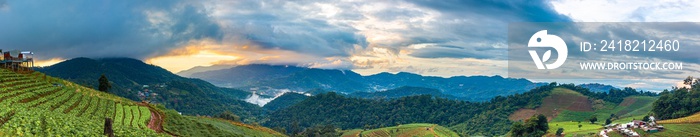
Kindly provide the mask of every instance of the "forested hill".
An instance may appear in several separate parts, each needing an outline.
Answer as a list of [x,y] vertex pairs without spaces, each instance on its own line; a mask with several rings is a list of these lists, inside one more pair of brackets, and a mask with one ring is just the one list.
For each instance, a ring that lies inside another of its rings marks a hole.
[[304,100],[307,98],[308,98],[308,96],[301,94],[290,92],[288,92],[271,101],[262,107],[265,108],[263,109],[274,111],[281,109],[286,108]]
[[143,85],[150,85],[149,90],[153,91],[158,94],[154,100],[155,102],[165,104],[166,107],[175,109],[185,114],[214,115],[226,111],[230,111],[245,118],[257,116],[264,112],[262,109],[256,105],[248,103],[239,99],[244,98],[252,93],[235,89],[221,88],[217,87],[203,80],[180,77],[164,69],[157,66],[147,64],[139,60],[127,58],[108,58],[102,59],[74,58],[51,66],[35,69],[48,75],[65,79],[89,87],[97,88],[98,84],[98,79],[103,74],[108,78],[112,86],[110,93],[123,97],[138,101],[137,92],[143,90]]
[[355,97],[374,99],[390,99],[404,97],[408,96],[425,95],[431,95],[431,96],[443,98],[455,100],[464,100],[451,95],[449,95],[443,94],[440,90],[428,88],[419,87],[403,86],[405,87],[401,87],[394,89],[384,91],[372,92],[357,92],[349,94],[348,96]]
[[387,100],[363,99],[343,96],[333,92],[326,93],[313,96],[288,108],[279,110],[270,114],[270,120],[263,124],[268,127],[282,127],[291,132],[292,126],[288,123],[297,123],[301,127],[310,127],[316,125],[332,124],[344,129],[365,128],[374,128],[392,126],[409,123],[433,123],[449,127],[463,135],[502,135],[506,133],[511,123],[508,119],[509,114],[520,108],[533,108],[539,105],[539,100],[547,95],[555,85],[539,87],[522,94],[517,94],[505,97],[497,97],[487,102],[470,102],[451,100],[428,95],[412,96]]
[[269,116],[270,120],[263,124],[268,127],[282,127],[290,131],[294,128],[288,123],[295,123],[300,127],[307,127],[330,124],[344,129],[373,128],[386,127],[409,123],[433,123],[448,127],[463,136],[481,135],[490,136],[504,135],[508,132],[513,121],[509,120],[509,115],[520,109],[533,109],[539,107],[545,97],[549,97],[555,88],[562,88],[577,92],[592,98],[613,102],[620,103],[619,99],[631,96],[648,95],[655,95],[648,92],[640,92],[633,89],[621,90],[612,90],[608,92],[594,92],[573,84],[562,84],[552,83],[547,85],[535,88],[525,93],[506,96],[498,96],[486,102],[472,102],[453,100],[427,95],[411,96],[392,99],[366,99],[354,97],[350,97],[332,92],[325,93],[310,97],[290,107],[273,112]]
[[700,78],[688,77],[683,83],[689,87],[676,88],[672,90],[666,90],[660,93],[660,97],[653,105],[653,113],[660,119],[668,119],[679,118],[692,115],[700,112]]

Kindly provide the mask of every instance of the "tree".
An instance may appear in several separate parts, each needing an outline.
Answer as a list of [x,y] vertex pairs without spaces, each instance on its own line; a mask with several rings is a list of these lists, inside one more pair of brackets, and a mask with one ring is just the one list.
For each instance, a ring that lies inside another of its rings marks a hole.
[[512,136],[523,136],[523,135],[526,130],[526,128],[524,127],[522,122],[518,121],[519,122],[514,122],[511,127],[511,131],[510,131]]
[[590,124],[594,124],[597,120],[597,117],[595,115],[591,116],[592,117],[588,120],[592,123]]
[[659,94],[660,96],[657,101],[654,102],[652,109],[655,118],[660,119],[670,119],[683,117],[688,116],[700,111],[700,107],[697,107],[700,102],[700,79],[692,77],[689,77],[682,82],[687,86],[679,87],[673,87],[672,91],[665,90]]
[[112,87],[109,81],[105,75],[103,73],[99,79],[98,78],[99,85],[98,90],[101,91],[105,92],[109,92],[109,91]]
[[608,118],[607,120],[606,118],[605,125],[609,125],[612,121],[611,122],[611,118]]
[[562,136],[562,134],[564,131],[564,129],[562,128],[558,128],[558,130],[556,132],[556,136]]
[[649,115],[647,115],[643,117],[642,121],[649,121]]
[[547,120],[547,117],[542,114],[539,114],[537,117],[537,129],[542,130],[540,131],[544,131],[546,132],[549,128]]
[[579,130],[582,126],[580,123],[578,126]]
[[299,122],[295,120],[292,124],[291,127],[290,132],[291,130],[291,134],[289,135],[293,136],[297,136],[301,131],[299,124]]
[[541,114],[537,115],[534,115],[530,118],[525,121],[525,123],[520,122],[516,122],[512,124],[511,129],[511,136],[541,136],[545,135],[548,129],[548,125],[547,120],[545,116]]
[[240,117],[237,115],[229,111],[224,111],[226,112],[223,112],[216,116],[216,117],[224,119],[233,121],[237,122],[241,122]]

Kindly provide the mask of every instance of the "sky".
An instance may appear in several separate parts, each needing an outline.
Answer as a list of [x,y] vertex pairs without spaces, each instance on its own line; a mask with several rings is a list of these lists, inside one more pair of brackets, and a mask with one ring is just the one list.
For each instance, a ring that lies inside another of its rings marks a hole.
[[[338,1],[312,0],[289,1],[281,0],[179,0],[157,1],[117,0],[77,0],[69,1],[27,0],[0,0],[0,49],[16,49],[33,51],[38,65],[45,66],[76,57],[102,58],[109,57],[127,57],[140,59],[148,63],[160,66],[175,73],[197,66],[263,64],[293,65],[317,68],[352,70],[364,75],[386,72],[408,72],[433,76],[508,75],[508,70],[508,25],[515,22],[698,22],[700,15],[700,1],[657,0],[553,1],[474,1],[452,0],[433,1],[429,0],[342,0]],[[659,90],[678,85],[683,77],[670,80],[627,79],[623,80],[584,80],[578,79],[534,80],[583,83],[600,82],[621,87],[627,86],[645,89]],[[700,62],[696,60],[688,63],[697,66]],[[700,74],[692,69],[689,74]]]

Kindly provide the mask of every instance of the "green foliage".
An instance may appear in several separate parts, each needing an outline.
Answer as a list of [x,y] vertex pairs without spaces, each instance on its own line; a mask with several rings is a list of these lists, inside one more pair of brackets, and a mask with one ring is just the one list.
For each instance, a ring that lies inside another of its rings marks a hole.
[[349,96],[354,97],[374,99],[390,99],[404,97],[408,96],[425,95],[431,95],[431,96],[443,98],[455,100],[467,100],[463,98],[459,98],[451,95],[443,94],[442,91],[436,89],[419,87],[404,86],[398,88],[384,91],[372,92],[355,92],[349,95]]
[[606,118],[605,125],[608,125],[612,123],[612,122],[611,118],[608,118],[607,120]]
[[[548,133],[556,133],[556,132],[559,128],[563,128],[565,130],[567,135],[572,135],[577,134],[582,135],[580,134],[596,133],[601,131],[599,130],[603,128],[604,127],[600,124],[591,124],[588,122],[584,122],[580,123],[572,121],[566,121],[562,122],[549,122],[548,124],[550,127],[550,131],[549,129]],[[581,125],[581,127],[578,126]]]
[[592,115],[588,120],[592,123],[590,124],[593,124],[598,120],[596,115]]
[[663,132],[661,132],[650,134],[653,137],[695,137],[700,136],[700,132],[696,132],[700,130],[700,124],[695,123],[697,124],[663,124],[664,128],[665,128]]
[[112,88],[112,87],[109,81],[105,75],[103,73],[98,80],[99,85],[98,88],[99,91],[108,92],[110,91],[108,90]]
[[649,121],[649,116],[647,115],[643,117],[642,121]]
[[[0,68],[0,106],[4,106],[0,110],[0,136],[102,136],[105,117],[113,119],[113,129],[116,136],[170,136],[164,133],[157,133],[146,126],[151,119],[151,111],[148,107],[136,105],[133,101],[107,93],[96,91],[70,82],[46,76],[40,73],[18,74]],[[173,110],[169,110],[159,104],[155,110],[167,110],[169,115],[161,118],[166,120],[164,130],[173,131],[179,135],[196,136],[284,136],[267,128],[203,117],[180,116]],[[173,125],[171,119],[175,122],[193,126]],[[54,86],[54,83],[59,83],[63,86]],[[193,129],[193,132],[186,132]],[[163,112],[155,112],[158,114]]]
[[441,137],[458,137],[459,135],[453,131],[449,129],[435,124],[421,123],[414,123],[410,124],[406,124],[380,128],[363,130],[357,129],[342,131],[343,133],[341,136],[345,137],[354,136],[372,137],[383,136],[401,137],[406,136],[411,136],[432,137],[436,136]]
[[298,123],[297,130],[318,125],[325,125],[330,124],[345,129],[364,128],[369,129],[399,123],[434,123],[447,126],[464,136],[473,135],[502,135],[509,131],[509,126],[513,123],[507,118],[510,114],[521,108],[533,108],[540,105],[542,98],[546,97],[556,85],[549,85],[536,88],[526,93],[494,98],[487,102],[466,102],[434,97],[427,95],[405,97],[388,100],[381,99],[377,100],[354,98],[349,98],[332,92],[313,96],[288,108],[279,110],[269,115],[270,120],[262,124],[269,127],[284,127],[287,131],[295,133],[294,123]]
[[[109,94],[92,90],[66,82],[62,80],[51,78],[39,73],[23,74],[19,74],[0,69],[0,99],[0,106],[4,106],[0,111],[0,132],[4,132],[2,136],[101,136],[103,131],[104,117],[114,118],[113,113],[106,114],[105,111],[110,110],[114,112],[115,107],[102,107],[107,102],[121,101],[126,100]],[[114,129],[116,136],[167,136],[163,134],[157,134],[153,130],[142,128],[138,126],[122,125],[115,125]],[[61,83],[66,86],[55,86],[50,82]],[[120,105],[134,105],[130,102],[117,103]]]
[[601,99],[605,101],[615,103],[617,104],[622,102],[626,97],[638,95],[639,96],[657,96],[657,94],[653,92],[645,91],[638,91],[635,89],[628,87],[623,88],[625,89],[619,89],[615,88],[611,89],[607,92],[593,92],[588,89],[581,86],[577,86],[573,84],[562,84],[561,87],[564,87],[578,92],[584,95],[597,99]]
[[[165,114],[165,119],[167,119],[163,125],[164,129],[173,133],[178,136],[196,137],[213,136],[225,136],[229,137],[252,136],[285,136],[282,134],[278,133],[273,130],[262,127],[247,125],[242,124],[244,123],[229,122],[221,120],[203,117],[197,117],[181,115],[177,112],[173,110],[165,110],[162,114]],[[236,125],[231,125],[235,123]]]
[[564,131],[564,128],[558,128],[555,135],[560,136],[561,136]]
[[236,122],[241,122],[240,117],[228,111],[226,111],[222,113],[217,115],[217,116],[215,117],[220,118],[233,121]]
[[681,88],[675,88],[671,91],[665,90],[659,94],[661,95],[659,98],[653,105],[652,111],[657,119],[670,119],[679,118],[691,115],[697,112],[700,112],[700,93],[700,85],[697,78],[689,77],[683,82],[692,88],[683,87]]
[[[240,100],[250,95],[252,93],[235,89],[217,87],[205,81],[198,79],[194,79],[181,77],[157,66],[147,64],[139,60],[126,58],[105,58],[101,59],[75,58],[47,67],[37,68],[36,70],[51,76],[62,78],[88,87],[92,87],[100,89],[106,84],[112,87],[109,92],[115,95],[133,100],[140,100],[137,93],[142,90],[142,85],[150,85],[150,90],[158,94],[152,101],[163,104],[169,108],[173,108],[184,114],[197,115],[205,115],[212,116],[225,111],[231,111],[242,117],[242,119],[262,119],[257,117],[267,113],[263,109],[256,105]],[[94,78],[101,78],[102,74],[109,76],[109,80],[105,79],[101,81]]]
[[263,106],[264,109],[274,111],[281,109],[283,109],[291,106],[297,103],[302,101],[307,98],[308,98],[308,96],[301,94],[290,92],[288,92],[269,102]]
[[297,135],[297,136],[312,137],[337,137],[343,134],[337,131],[335,126],[331,125],[326,125],[320,126],[322,125],[315,125],[317,126],[310,127],[305,129],[304,131]]
[[511,136],[518,137],[539,137],[545,135],[549,129],[546,117],[544,115],[540,114],[538,115],[534,115],[523,123],[524,122],[514,122],[510,130]]

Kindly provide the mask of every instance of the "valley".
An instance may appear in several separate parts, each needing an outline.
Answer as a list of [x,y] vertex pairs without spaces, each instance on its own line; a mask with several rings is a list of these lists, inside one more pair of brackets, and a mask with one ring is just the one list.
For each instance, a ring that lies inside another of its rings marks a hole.
[[[313,89],[303,93],[286,92],[261,106],[243,101],[254,94],[260,97],[269,97],[244,90],[217,87],[201,80],[180,77],[167,72],[160,74],[130,74],[129,67],[140,66],[141,70],[158,72],[158,67],[126,59],[102,59],[96,60],[80,58],[44,68],[37,68],[41,72],[17,73],[3,69],[1,103],[9,107],[0,113],[0,135],[62,135],[69,134],[100,135],[104,116],[114,120],[115,134],[125,136],[137,135],[160,136],[200,136],[205,134],[212,136],[290,136],[320,134],[328,136],[488,136],[511,135],[511,126],[515,123],[523,122],[535,115],[543,115],[549,124],[545,136],[553,136],[561,128],[565,136],[593,136],[604,129],[605,121],[609,119],[612,124],[639,120],[654,112],[659,99],[676,94],[663,92],[661,97],[654,93],[627,88],[611,88],[599,85],[581,85],[550,83],[535,87],[525,92],[493,97],[486,101],[471,101],[440,90],[421,86],[402,86],[394,89],[370,92],[341,92],[325,89]],[[671,134],[695,135],[688,131],[696,127],[697,114],[658,122],[667,128],[659,133],[644,133],[643,136],[663,136]],[[120,75],[109,78],[117,88],[109,92],[96,91],[90,87],[89,78],[101,73],[110,76],[114,73]],[[96,67],[94,70],[72,75],[49,75],[72,71],[67,63],[72,64],[93,62],[121,69]],[[134,91],[140,89],[142,84],[150,87],[158,96],[147,102],[138,102],[140,98],[133,99],[120,97],[133,97]],[[49,127],[58,126],[55,120],[67,120],[83,125],[64,130],[57,128],[45,129]],[[199,103],[178,101],[196,98],[206,99]],[[590,91],[589,86],[601,87],[610,91]],[[82,84],[72,82],[87,81]],[[119,81],[132,81],[127,84]],[[595,117],[596,122],[589,121]]]

